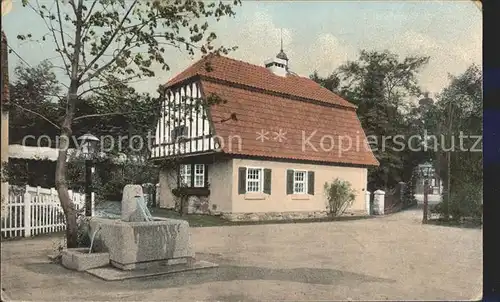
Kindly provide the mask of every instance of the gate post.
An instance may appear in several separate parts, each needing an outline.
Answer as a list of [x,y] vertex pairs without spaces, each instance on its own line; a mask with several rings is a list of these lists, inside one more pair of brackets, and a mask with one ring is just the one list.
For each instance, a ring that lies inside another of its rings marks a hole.
[[384,215],[385,201],[385,192],[381,190],[378,190],[374,192],[374,214],[379,215]]
[[371,197],[371,192],[367,190],[365,193],[365,207],[367,214],[367,215],[371,215],[371,207],[370,203]]
[[31,194],[30,194],[27,189],[23,196],[24,206],[24,237],[31,237]]

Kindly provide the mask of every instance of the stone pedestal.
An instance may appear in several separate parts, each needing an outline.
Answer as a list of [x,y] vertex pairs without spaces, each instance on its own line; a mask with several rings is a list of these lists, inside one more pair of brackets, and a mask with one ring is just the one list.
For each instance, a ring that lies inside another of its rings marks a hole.
[[86,270],[104,266],[109,265],[110,261],[108,253],[89,253],[89,248],[74,248],[72,249],[67,249],[63,250],[62,255],[62,265],[67,268],[79,271],[84,271]]
[[178,264],[186,264],[193,260],[194,256],[194,251],[190,241],[189,226],[188,222],[183,220],[169,219],[159,219],[149,222],[126,222],[119,220],[113,220],[102,218],[95,218],[90,222],[91,234],[97,231],[95,238],[95,248],[100,252],[108,252],[110,261],[113,266],[125,270],[149,268],[151,267]]
[[366,213],[367,215],[371,215],[371,193],[370,191],[366,191],[365,194],[365,205]]
[[384,215],[385,197],[385,192],[381,190],[378,190],[374,192],[374,201],[373,205],[374,209],[373,208],[375,216],[376,215]]
[[121,220],[126,222],[137,221],[146,221],[144,216],[138,207],[137,202],[137,197],[143,197],[143,191],[141,185],[126,185],[123,190],[122,200],[121,205]]

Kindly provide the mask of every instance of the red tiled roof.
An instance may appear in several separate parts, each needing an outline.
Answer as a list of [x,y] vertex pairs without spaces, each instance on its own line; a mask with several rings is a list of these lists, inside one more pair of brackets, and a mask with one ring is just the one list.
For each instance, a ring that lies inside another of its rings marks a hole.
[[[228,154],[233,154],[288,159],[304,160],[354,165],[376,166],[378,162],[366,144],[366,137],[356,114],[354,105],[309,79],[293,75],[281,77],[274,74],[266,68],[221,56],[209,56],[194,64],[165,84],[166,89],[191,80],[200,80],[202,92],[206,97],[214,93],[227,102],[210,106],[210,117],[213,123],[215,133],[223,142],[222,151]],[[281,142],[275,139],[280,130],[285,134]],[[264,141],[257,140],[260,131],[265,133]],[[236,139],[229,140],[231,136],[242,138],[239,147]],[[211,71],[206,70],[206,61],[210,61]],[[237,120],[227,120],[234,113]],[[352,146],[348,148],[349,140]]]
[[[200,80],[204,95],[216,94],[228,102],[214,105],[210,109],[216,135],[223,140],[222,152],[230,154],[326,162],[356,165],[376,166],[378,162],[365,143],[366,137],[354,110],[350,110],[295,100],[279,96],[252,91],[206,80]],[[267,131],[267,139],[257,141],[258,135],[262,130]],[[280,142],[276,139],[276,133],[281,130],[285,138]],[[238,120],[219,121],[228,119],[233,112]],[[232,147],[229,143],[231,136],[241,138],[240,146],[235,138],[231,140]],[[349,139],[352,145],[349,149]],[[333,149],[331,144],[333,137]]]
[[[323,102],[343,107],[356,108],[356,106],[343,99],[310,79],[290,74],[285,77],[278,76],[264,67],[255,65],[226,57],[217,55],[209,55],[195,63],[166,83],[163,87],[170,87],[196,76],[200,76],[204,78],[214,79],[268,91],[316,101]],[[207,61],[210,64],[211,70],[207,70]]]

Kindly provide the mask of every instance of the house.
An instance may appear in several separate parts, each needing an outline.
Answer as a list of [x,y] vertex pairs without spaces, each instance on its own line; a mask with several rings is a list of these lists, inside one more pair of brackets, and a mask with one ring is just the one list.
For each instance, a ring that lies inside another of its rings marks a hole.
[[[327,202],[323,190],[324,184],[338,178],[349,181],[356,192],[356,198],[349,211],[365,211],[365,192],[367,185],[367,168],[379,165],[366,142],[366,137],[356,114],[356,106],[307,78],[301,77],[290,71],[286,54],[282,50],[276,57],[266,61],[262,67],[218,55],[209,55],[189,67],[160,88],[164,95],[161,102],[161,110],[150,157],[161,167],[159,179],[159,203],[161,208],[178,208],[180,197],[188,199],[187,212],[192,213],[219,213],[232,220],[318,217],[326,215]],[[345,147],[350,139],[352,147]]]

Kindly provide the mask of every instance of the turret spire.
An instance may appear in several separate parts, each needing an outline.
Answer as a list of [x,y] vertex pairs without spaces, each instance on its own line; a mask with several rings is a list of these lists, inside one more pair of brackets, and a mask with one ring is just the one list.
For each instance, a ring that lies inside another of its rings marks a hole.
[[[288,58],[286,54],[284,53],[283,48],[283,42],[282,29],[280,29],[281,33],[280,41],[281,45],[280,51],[277,55],[276,57],[280,59],[284,60],[288,62]],[[287,63],[286,65],[288,65]]]
[[282,53],[283,51],[283,42],[282,29],[280,29],[281,33],[280,34],[281,46],[280,49]]

